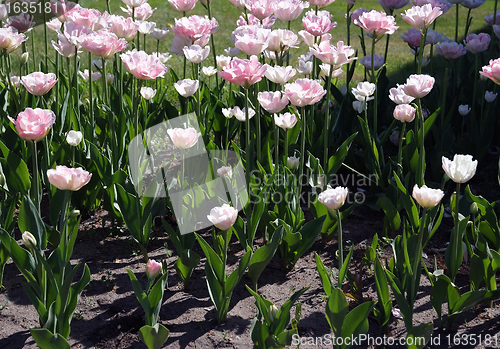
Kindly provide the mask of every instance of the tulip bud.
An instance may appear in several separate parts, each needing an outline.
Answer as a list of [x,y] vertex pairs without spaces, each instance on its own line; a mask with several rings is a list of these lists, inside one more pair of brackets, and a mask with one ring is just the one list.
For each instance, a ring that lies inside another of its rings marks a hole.
[[80,215],[80,210],[74,209],[70,212],[69,216],[70,218],[77,217]]
[[460,105],[458,108],[459,114],[463,116],[465,116],[469,114],[471,110],[471,108],[467,105]]
[[279,310],[276,306],[277,305],[272,304],[269,308],[268,311],[268,316],[273,323],[276,318],[277,314]]
[[22,239],[26,247],[30,249],[34,248],[37,244],[36,239],[30,232],[26,231],[22,234]]
[[473,202],[470,206],[470,210],[472,214],[477,214],[478,210],[478,206],[476,202]]
[[21,65],[25,65],[28,61],[29,57],[29,53],[28,52],[24,52],[21,56],[20,63],[21,61]]
[[68,144],[75,147],[79,145],[83,138],[83,136],[82,132],[78,131],[71,130],[67,133],[66,138],[66,142],[67,140]]
[[149,259],[151,260],[148,260],[146,268],[146,274],[149,280],[153,280],[161,273],[162,269],[162,265],[154,260],[153,259]]
[[6,181],[5,175],[2,172],[0,175],[0,187],[3,187],[5,185]]
[[297,158],[294,156],[287,158],[287,164],[291,171],[293,171],[297,169],[299,165],[299,158]]

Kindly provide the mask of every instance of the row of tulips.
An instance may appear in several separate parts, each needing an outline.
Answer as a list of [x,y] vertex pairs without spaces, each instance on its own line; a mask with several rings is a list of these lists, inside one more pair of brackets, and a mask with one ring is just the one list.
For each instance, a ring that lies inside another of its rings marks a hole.
[[[431,324],[413,325],[413,307],[420,284],[422,252],[443,218],[443,190],[427,188],[425,179],[447,177],[458,184],[451,205],[455,225],[446,254],[447,272],[426,270],[438,302],[432,304],[441,320],[441,305],[448,296],[448,326],[456,316],[480,301],[497,299],[495,274],[500,264],[499,227],[492,205],[466,188],[465,199],[472,203],[470,212],[459,210],[460,185],[473,177],[477,164],[470,155],[455,155],[453,162],[441,155],[467,149],[474,139],[474,157],[481,159],[491,147],[495,128],[493,96],[480,76],[500,84],[500,58],[479,69],[482,61],[498,52],[488,33],[464,35],[464,45],[458,42],[458,15],[454,42],[435,30],[438,18],[453,7],[446,1],[416,0],[400,17],[413,28],[402,36],[414,54],[414,70],[405,83],[389,90],[386,82],[389,39],[398,29],[394,12],[408,5],[408,1],[379,1],[385,11],[355,9],[355,1],[347,1],[347,40],[332,44],[332,32],[338,26],[328,8],[333,0],[230,1],[242,11],[232,36],[233,45],[218,56],[213,42],[219,28],[211,9],[211,1],[200,1],[208,16],[186,15],[198,1],[168,0],[173,8],[184,15],[173,24],[170,54],[159,49],[169,32],[149,20],[155,10],[144,0],[125,0],[127,17],[85,8],[69,1],[47,1],[55,17],[44,23],[44,56],[30,74],[29,58],[36,64],[32,15],[9,16],[0,32],[2,99],[3,135],[0,143],[2,172],[1,237],[0,272],[10,255],[29,283],[25,288],[40,316],[40,328],[31,331],[39,346],[49,348],[48,339],[66,348],[71,317],[79,295],[90,280],[87,267],[79,281],[72,285],[77,269],[69,263],[78,228],[78,210],[69,210],[70,203],[78,209],[91,212],[102,205],[114,219],[122,219],[144,255],[148,283],[145,288],[130,270],[129,277],[147,319],[138,336],[150,348],[160,347],[168,338],[168,330],[157,321],[167,280],[167,267],[148,258],[147,246],[154,218],[175,210],[169,198],[145,197],[135,186],[128,151],[135,137],[154,125],[194,111],[199,129],[193,124],[167,130],[168,138],[180,153],[181,168],[176,183],[180,190],[200,179],[184,169],[184,153],[204,142],[208,149],[233,150],[244,159],[249,204],[244,209],[245,219],[238,216],[237,203],[222,199],[207,217],[221,232],[212,231],[212,246],[199,234],[180,235],[180,228],[161,221],[179,256],[174,268],[186,287],[201,257],[192,249],[197,240],[204,254],[207,283],[220,323],[226,320],[232,292],[247,269],[258,311],[252,339],[258,349],[289,345],[293,334],[297,334],[300,308],[290,322],[290,308],[305,290],[295,293],[280,309],[257,293],[258,278],[276,253],[290,270],[321,233],[325,241],[337,234],[338,266],[337,286],[317,255],[316,259],[322,285],[328,297],[326,315],[333,329],[337,338],[358,335],[368,329],[368,314],[374,311],[381,326],[387,327],[392,307],[389,286],[404,319],[409,335],[430,338]],[[394,256],[384,267],[374,255],[376,237],[365,259],[374,265],[379,302],[361,302],[351,313],[341,286],[346,282],[354,285],[356,273],[349,270],[352,248],[345,258],[341,222],[360,203],[356,201],[347,208],[349,188],[328,186],[342,166],[365,178],[374,175],[370,189],[386,216],[386,226],[402,233],[393,240]],[[461,295],[454,283],[465,250],[482,273],[471,276],[471,290]],[[234,272],[226,276],[228,246],[234,234],[245,252]],[[360,28],[363,57],[359,59],[350,42],[351,23]],[[234,164],[222,161],[215,172],[228,183],[236,172]],[[310,52],[300,57],[297,69],[290,66],[290,54],[303,40]],[[26,249],[20,248],[14,238],[14,210],[19,205],[19,226]],[[166,77],[171,53],[180,57],[182,72],[170,71],[174,84]],[[349,91],[358,60],[368,79]],[[39,212],[45,186],[51,215],[43,222]],[[497,37],[500,33],[495,5],[494,14],[485,19]],[[469,9],[468,15],[484,2],[466,0],[453,2]],[[290,24],[311,6],[301,19],[304,29],[294,34]],[[49,35],[57,35],[54,60],[48,49]],[[156,52],[147,53],[146,36],[156,39]],[[433,64],[445,66],[443,76],[431,77]],[[270,202],[269,197],[294,193],[289,201]],[[376,54],[376,43],[386,37],[384,56]],[[307,205],[316,219],[305,223],[303,206]],[[397,156],[383,155],[394,152],[387,140],[396,139]],[[472,56],[472,71],[458,74]],[[253,241],[259,230],[265,243],[258,247]],[[0,20],[7,18],[7,3],[0,6]],[[173,105],[167,98],[175,89],[179,101]],[[279,18],[289,29],[272,29]],[[388,111],[387,98],[396,104],[393,114]],[[23,51],[18,62],[11,57],[19,48]],[[197,203],[185,203],[184,210],[194,210]],[[56,248],[46,257],[47,242]],[[444,81],[436,93],[436,79]],[[340,84],[345,68],[346,86]],[[478,98],[481,90],[488,104]],[[213,66],[206,65],[212,52]],[[423,56],[429,44],[429,59]],[[215,74],[215,89],[209,81]],[[19,64],[18,74],[13,61]]]

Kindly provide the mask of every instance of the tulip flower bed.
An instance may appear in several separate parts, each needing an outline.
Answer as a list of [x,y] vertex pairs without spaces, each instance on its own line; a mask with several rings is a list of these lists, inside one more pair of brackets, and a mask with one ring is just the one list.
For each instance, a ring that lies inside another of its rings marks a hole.
[[[191,346],[244,348],[325,347],[500,347],[499,328],[494,319],[499,315],[497,273],[500,268],[500,227],[496,206],[500,191],[497,87],[500,83],[500,14],[496,1],[474,0],[381,0],[373,11],[348,0],[341,9],[332,0],[169,0],[169,6],[178,14],[170,28],[164,27],[147,0],[123,0],[124,16],[112,11],[108,0],[104,12],[68,1],[43,0],[0,3],[0,101],[0,294],[1,348],[173,348]],[[222,1],[240,14],[230,32],[223,33],[213,6]],[[404,68],[391,63],[391,56],[404,42],[410,47]],[[231,47],[220,49],[224,34],[231,38]],[[478,13],[486,13],[483,26],[476,25]],[[43,25],[33,30],[35,17]]]

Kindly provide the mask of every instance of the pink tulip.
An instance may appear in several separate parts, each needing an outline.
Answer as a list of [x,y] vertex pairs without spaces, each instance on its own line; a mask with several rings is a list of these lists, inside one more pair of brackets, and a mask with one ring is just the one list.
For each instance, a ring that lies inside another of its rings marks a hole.
[[239,9],[243,9],[245,8],[246,0],[228,0]]
[[[89,71],[90,70],[86,69],[82,72],[83,71],[79,71],[79,75],[86,81],[89,81]],[[102,76],[102,74],[98,72],[93,72],[92,75],[92,81],[94,81],[99,80]]]
[[195,15],[188,17],[183,17],[179,19],[175,19],[175,25],[171,27],[175,35],[172,45],[171,52],[172,52],[178,55],[183,55],[182,48],[185,46],[189,46],[195,44],[204,47],[208,42],[211,34],[215,33],[219,29],[218,24],[215,18],[209,19],[208,16],[202,17]]
[[292,21],[299,17],[304,9],[309,7],[309,3],[305,2],[301,0],[281,0],[274,2],[274,13],[277,18],[285,22]]
[[180,128],[168,129],[167,132],[172,142],[177,148],[182,149],[188,149],[192,147],[197,143],[198,139],[201,135],[201,133],[197,132],[195,128],[189,127],[185,129]]
[[237,28],[233,33],[235,47],[239,49],[248,55],[258,55],[264,51],[268,47],[269,37],[271,33],[270,29],[266,29],[251,25]]
[[463,0],[459,3],[463,6],[469,9],[474,9],[482,5],[487,1],[485,0]]
[[394,118],[404,123],[407,122],[411,122],[414,120],[415,116],[416,109],[412,106],[408,104],[400,104],[395,107],[393,114]]
[[122,7],[120,8],[131,17],[134,15],[135,20],[141,21],[145,21],[149,19],[157,8],[151,8],[151,6],[147,3],[146,3],[138,7],[135,7],[135,11],[132,7],[129,6],[128,5],[126,9]]
[[485,66],[482,67],[482,71],[480,71],[480,74],[490,79],[496,84],[500,84],[500,58],[497,59],[489,61],[489,65]]
[[92,176],[89,172],[82,169],[81,167],[77,168],[69,168],[65,166],[59,165],[55,169],[51,169],[47,170],[47,175],[49,182],[57,188],[61,190],[77,191],[90,182]]
[[128,44],[125,39],[120,39],[113,33],[105,31],[99,31],[92,35],[87,35],[81,42],[81,46],[93,54],[102,58],[107,59],[114,55],[116,53],[123,51],[127,48]]
[[27,40],[27,38],[23,33],[18,33],[16,29],[12,27],[5,27],[0,29],[0,52],[6,50],[7,55],[21,45],[21,43]]
[[79,8],[73,10],[69,13],[67,17],[67,21],[73,22],[76,26],[81,25],[91,30],[96,31],[107,28],[107,24],[106,20],[102,17],[100,12],[95,9]]
[[443,14],[447,12],[454,5],[447,0],[411,0],[412,7],[413,6],[418,6],[420,7],[428,4],[432,6],[434,8],[439,8],[442,12]]
[[136,36],[138,28],[138,24],[131,19],[133,18],[126,18],[122,16],[112,15],[104,16],[109,25],[108,30],[113,33],[119,38],[125,39],[127,41],[131,41]]
[[55,17],[51,20],[46,22],[47,28],[55,32],[59,32],[62,26],[62,22],[56,17]]
[[162,40],[168,35],[169,31],[166,27],[164,27],[161,29],[155,28],[151,34],[150,33],[151,38],[152,36],[155,40],[160,41]]
[[352,12],[350,16],[351,16],[351,22],[354,24],[360,26],[356,23],[359,23],[358,20],[360,16],[364,13],[368,12],[368,10],[364,8],[358,8]]
[[426,39],[426,43],[435,44],[436,44],[442,41],[443,39],[443,34],[431,29],[429,29],[427,30]]
[[[299,36],[305,44],[311,48],[312,47],[317,43],[315,41],[317,37],[311,34],[305,30],[302,30],[298,32]],[[331,39],[331,34],[327,33],[328,34],[323,34],[320,38],[320,42],[326,41],[330,41]]]
[[336,210],[341,208],[344,204],[346,200],[349,191],[347,187],[340,187],[332,188],[328,186],[327,190],[321,192],[318,197],[318,201],[325,205],[328,209],[332,210]]
[[497,24],[493,25],[493,29],[494,33],[497,38],[500,38],[500,25],[495,25]]
[[415,98],[406,94],[404,91],[404,85],[398,85],[397,88],[391,88],[389,91],[389,97],[394,103],[399,104],[408,104],[412,102]]
[[149,0],[122,0],[125,4],[131,7],[137,7],[141,6],[147,2]]
[[287,130],[292,128],[296,125],[298,121],[297,117],[293,114],[292,114],[288,112],[279,115],[275,114],[274,115],[274,120],[276,125],[284,130]]
[[232,207],[227,204],[223,204],[222,206],[212,208],[209,215],[207,215],[208,220],[214,225],[221,230],[225,231],[232,227],[235,223],[238,216],[238,210]]
[[263,65],[259,63],[257,56],[253,55],[248,59],[241,59],[235,58],[229,63],[227,67],[223,67],[223,71],[220,71],[219,74],[222,78],[230,82],[241,86],[245,88],[249,87],[255,83],[260,81],[264,75],[267,68],[267,64]]
[[434,7],[429,4],[426,4],[422,6],[415,6],[405,11],[405,15],[402,15],[402,19],[406,21],[411,26],[422,31],[428,28],[430,24],[432,24],[436,18],[443,14],[443,11],[438,7]]
[[4,4],[0,4],[0,21],[2,21],[6,18],[8,17],[8,9],[6,5]]
[[[234,116],[237,120],[241,122],[245,122],[246,120],[246,110],[247,109],[236,106],[230,109],[224,108],[223,107],[222,112],[225,117],[229,119],[233,117]],[[255,111],[251,108],[249,108],[248,113],[248,118],[249,120],[253,118],[254,115],[255,117]]]
[[470,52],[474,54],[475,54],[486,51],[488,49],[491,39],[489,35],[485,33],[481,33],[477,35],[475,34],[471,34],[466,37],[465,44],[465,48]]
[[139,25],[138,28],[138,30],[141,34],[148,35],[152,33],[156,26],[156,23],[154,22],[141,21],[137,21]]
[[63,23],[66,22],[68,16],[73,10],[77,10],[81,7],[77,3],[69,1],[61,0],[62,1],[57,1],[51,0],[50,3],[50,7],[55,16],[59,19],[59,21]]
[[317,13],[313,10],[308,11],[302,19],[302,23],[306,31],[311,34],[315,36],[320,36],[329,32],[338,24],[331,21],[332,15],[327,11],[320,11],[316,14]]
[[395,25],[395,18],[384,13],[373,10],[372,11],[361,14],[358,18],[353,21],[353,23],[359,26],[373,37],[376,38],[386,34],[393,34],[399,27]]
[[[494,14],[487,15],[489,16],[484,17],[484,21],[488,23],[487,24],[491,25],[491,26],[495,24],[500,24],[500,10],[499,10],[496,12],[496,16],[492,15]],[[494,21],[495,18],[495,23]]]
[[266,78],[271,81],[278,84],[283,85],[288,82],[291,78],[295,76],[297,72],[293,67],[289,66],[285,67],[279,66],[275,66],[273,67],[269,66],[266,71],[265,74]]
[[485,94],[485,98],[486,102],[490,103],[494,101],[496,98],[498,94],[499,93],[495,93],[492,91],[486,91]]
[[210,46],[203,48],[200,46],[196,45],[192,45],[190,46],[185,46],[183,49],[184,55],[190,62],[198,64],[205,60],[209,54],[210,50]]
[[[406,42],[413,50],[420,48],[421,38],[421,33],[418,29],[414,28],[410,28],[407,32],[403,33],[401,37],[405,43]],[[429,44],[427,38],[424,45]]]
[[156,279],[156,277],[158,277],[162,271],[162,264],[157,262],[153,259],[149,259],[146,266],[146,274],[148,279],[152,281]]
[[36,24],[34,21],[34,17],[27,13],[23,13],[21,14],[9,17],[8,18],[6,22],[6,27],[11,27],[15,28],[18,32],[22,33],[30,31],[35,25]]
[[64,32],[57,35],[62,42],[61,35],[65,38],[67,42],[79,48],[81,48],[80,42],[84,40],[87,35],[93,35],[94,33],[93,31],[82,25],[77,25],[71,22],[65,22],[63,26]]
[[42,72],[34,72],[25,76],[21,77],[21,82],[28,92],[34,95],[39,96],[44,95],[49,92],[52,87],[56,84],[57,80],[56,75],[52,73],[45,74]]
[[330,41],[323,41],[319,45],[315,45],[310,50],[314,55],[324,63],[331,65],[335,70],[339,68],[343,65],[351,62],[355,59],[358,57],[348,57],[352,56],[356,51],[349,46],[344,46],[343,41],[339,41],[336,48],[334,45],[330,45]]
[[247,0],[245,5],[248,10],[256,17],[260,20],[262,20],[267,17],[268,17],[273,13],[274,9],[274,3],[278,0]]
[[270,92],[258,92],[258,100],[260,104],[264,109],[270,113],[277,113],[283,110],[287,106],[289,102],[287,96],[278,91],[273,92],[269,91]]
[[404,7],[409,4],[409,0],[378,0],[379,4],[383,7],[387,14],[388,13],[392,13],[396,9],[400,9]]
[[286,51],[290,48],[297,48],[300,42],[297,35],[293,31],[284,29],[276,29],[271,32],[269,36],[267,50],[277,52]]
[[256,25],[261,27],[265,29],[271,29],[275,22],[277,18],[276,16],[271,16],[267,17],[262,20],[258,19],[258,18],[251,14],[248,14],[247,16],[248,18],[248,22],[245,17],[241,16],[239,18],[237,21],[237,27],[240,27],[248,25]]
[[55,114],[51,110],[26,108],[24,111],[19,113],[16,120],[9,118],[14,124],[19,137],[23,139],[23,140],[36,142],[42,140],[47,134],[55,121]]
[[158,77],[163,77],[168,70],[168,68],[154,55],[149,55],[143,51],[132,51],[134,52],[129,52],[119,55],[131,74],[138,79],[145,80],[154,79]]
[[168,1],[174,10],[178,12],[187,12],[193,9],[195,6],[198,0],[168,0]]
[[412,97],[417,98],[421,98],[425,96],[432,90],[435,80],[432,76],[424,74],[419,75],[410,75],[406,82],[403,86],[404,93]]
[[[320,77],[328,77],[330,74],[331,65],[323,63],[319,66],[321,70],[320,73]],[[339,77],[343,72],[342,68],[338,68],[338,69],[332,71],[332,79]]]
[[310,5],[315,7],[318,6],[319,8],[323,8],[330,4],[334,2],[336,0],[309,0],[307,1],[311,4]]
[[197,80],[185,79],[183,80],[179,80],[178,82],[174,83],[174,86],[178,93],[182,96],[186,98],[191,96],[198,90],[199,86],[199,81]]
[[326,91],[317,80],[305,79],[296,79],[295,82],[286,84],[285,87],[285,94],[289,99],[291,104],[295,106],[302,107],[314,104],[320,101],[322,97],[326,94]]
[[[374,66],[374,70],[376,70],[380,69],[385,62],[383,56],[376,54],[374,54],[374,62],[375,62]],[[367,69],[372,70],[371,55],[366,55],[368,56],[363,57],[359,62]]]
[[231,57],[226,56],[222,55],[220,55],[216,57],[217,64],[217,68],[220,70],[222,70],[225,68],[223,67],[228,67],[230,62],[231,62]]
[[451,59],[455,59],[466,54],[467,51],[465,47],[461,44],[459,44],[453,41],[443,41],[435,46],[436,52],[436,54],[443,56],[447,60]]

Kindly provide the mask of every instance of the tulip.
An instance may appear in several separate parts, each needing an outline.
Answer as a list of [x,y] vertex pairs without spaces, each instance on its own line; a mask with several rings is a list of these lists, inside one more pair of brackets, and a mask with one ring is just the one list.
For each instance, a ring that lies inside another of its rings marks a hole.
[[399,104],[401,105],[397,105],[395,109],[393,114],[394,118],[404,123],[407,122],[411,122],[413,121],[415,117],[416,109],[412,106],[408,104]]
[[399,27],[395,25],[395,18],[384,13],[373,10],[371,11],[362,13],[359,17],[354,19],[353,23],[359,26],[374,38],[377,38],[383,35],[388,34],[393,34]]
[[216,74],[217,73],[217,69],[216,69],[212,66],[208,66],[210,67],[202,67],[202,72],[205,76],[210,77]]
[[491,39],[489,35],[485,33],[481,33],[477,35],[475,34],[471,34],[466,37],[465,44],[466,49],[470,52],[474,54],[476,54],[487,50],[489,46]]
[[318,197],[318,201],[326,206],[329,210],[337,210],[341,208],[344,204],[347,197],[349,191],[347,187],[337,187],[333,189],[328,185],[328,189],[320,193]]
[[69,13],[67,17],[67,21],[72,23],[77,26],[82,26],[88,29],[96,32],[107,28],[108,24],[105,19],[98,10],[94,9],[83,8],[79,7],[79,8],[73,10]]
[[463,6],[470,9],[474,9],[482,5],[487,1],[485,0],[463,0],[459,3]]
[[264,109],[270,113],[276,113],[281,111],[288,105],[289,101],[286,95],[282,95],[281,91],[270,92],[259,92],[257,98],[260,104]]
[[414,6],[410,9],[406,10],[404,15],[402,15],[402,19],[404,20],[414,28],[418,29],[423,32],[433,23],[436,18],[440,16],[444,12],[438,7],[434,7],[430,4],[426,4],[422,6]]
[[307,61],[299,59],[299,65],[297,69],[298,72],[304,76],[309,75],[312,73],[313,66],[313,62],[311,61]]
[[18,33],[23,33],[28,32],[35,26],[34,17],[27,13],[21,13],[21,14],[9,17],[8,18],[6,22],[6,27],[12,27],[16,29]]
[[390,136],[389,135],[389,140],[396,146],[400,145],[399,144],[400,138],[400,131],[398,129],[394,129]]
[[264,0],[247,0],[245,5],[247,9],[251,12],[251,14],[258,18],[261,21],[272,14],[274,10],[274,1]]
[[51,110],[26,108],[23,112],[19,113],[16,120],[9,118],[14,124],[18,134],[23,140],[36,142],[42,140],[47,134],[55,121],[55,114]]
[[157,91],[156,90],[149,87],[141,87],[140,92],[141,96],[146,100],[151,100],[155,96]]
[[425,209],[430,209],[438,205],[444,196],[444,192],[442,190],[429,188],[425,185],[420,188],[415,184],[412,194],[413,198]]
[[93,35],[89,35],[84,38],[81,42],[81,46],[88,51],[95,55],[103,58],[104,59],[108,59],[116,53],[123,51],[127,48],[128,44],[125,39],[119,39],[114,33],[103,31],[99,31]]
[[279,115],[275,114],[274,115],[274,120],[276,125],[286,131],[286,130],[290,129],[294,127],[298,121],[297,117],[293,114],[292,114],[288,112]]
[[400,9],[408,5],[409,1],[410,0],[378,0],[378,3],[383,7],[386,12],[387,13],[391,13],[396,9]]
[[366,81],[358,83],[357,87],[352,89],[353,94],[357,100],[362,102],[366,100],[367,101],[372,100],[371,96],[375,93],[376,87],[375,83],[371,83],[369,82]]
[[335,26],[336,28],[337,23],[331,21],[332,15],[327,11],[317,11],[312,10],[308,11],[302,19],[302,23],[304,27],[306,32],[316,37],[321,36],[325,34],[330,32]]
[[47,170],[47,175],[49,182],[57,188],[61,190],[78,191],[90,181],[92,176],[89,172],[84,170],[81,167],[77,168],[69,168],[65,166],[59,165],[55,169],[51,169]]
[[491,91],[486,91],[485,94],[485,100],[490,103],[494,101],[496,98],[498,94],[499,93],[495,93]]
[[435,44],[436,44],[442,41],[443,37],[443,33],[440,33],[434,30],[430,29],[427,30],[426,39],[426,43]]
[[188,149],[192,147],[196,144],[198,139],[201,135],[201,133],[197,132],[195,128],[190,127],[185,129],[180,128],[168,129],[167,132],[170,138],[175,146],[180,149]]
[[291,48],[297,48],[300,43],[297,35],[293,31],[284,29],[278,29],[271,31],[268,40],[268,44],[267,51],[272,51],[275,55],[278,51],[278,55],[281,51],[285,52]]
[[403,89],[404,93],[414,98],[421,98],[425,96],[432,90],[435,80],[432,76],[424,74],[419,75],[412,75],[407,79],[406,84],[403,85]]
[[289,83],[285,85],[285,94],[289,99],[291,104],[295,106],[302,107],[314,104],[320,101],[322,97],[326,94],[326,90],[323,88],[319,82],[314,80],[308,79],[296,79],[293,83]]
[[[407,32],[403,33],[401,37],[405,43],[406,42],[412,49],[419,49],[421,41],[421,32],[418,30],[414,28],[410,28]],[[429,41],[426,37],[426,40],[424,44],[425,45],[429,43]]]
[[[374,54],[374,60],[375,64],[373,68],[375,71],[381,68],[385,61],[383,56],[376,54]],[[370,55],[363,57],[359,62],[367,69],[371,71],[372,70],[371,55]]]
[[[323,63],[319,66],[320,68],[320,77],[329,77],[331,66],[331,65]],[[343,72],[342,68],[340,68],[333,71],[332,72],[332,76],[331,74],[332,79],[335,78],[339,77]]]
[[184,55],[186,59],[193,63],[199,64],[200,63],[208,57],[210,50],[210,46],[203,48],[201,46],[197,45],[193,45],[189,46],[185,46],[183,49]]
[[168,70],[168,69],[164,64],[160,62],[159,58],[153,55],[149,55],[143,51],[132,51],[119,55],[131,74],[138,79],[145,80],[154,79],[158,77],[163,77]]
[[6,49],[6,53],[8,54],[15,50],[15,49],[21,45],[21,43],[27,40],[27,38],[23,33],[18,33],[16,29],[11,27],[0,28],[0,52]]
[[462,44],[459,44],[453,41],[445,41],[439,43],[435,46],[436,50],[436,54],[443,56],[447,60],[451,59],[455,59],[466,54],[467,50]]
[[22,235],[22,239],[24,243],[27,248],[32,249],[36,247],[37,246],[37,242],[35,236],[29,232],[27,231],[25,231]]
[[224,56],[225,55],[220,55],[216,57],[217,67],[219,70],[223,70],[224,67],[228,67],[230,62],[231,62],[232,57]]
[[222,206],[212,208],[209,215],[207,215],[208,220],[218,228],[223,231],[227,230],[233,226],[238,216],[238,210],[232,207],[227,204],[223,204]]
[[229,64],[225,67],[223,67],[223,71],[220,71],[219,74],[222,78],[230,82],[243,87],[247,89],[255,83],[260,81],[264,75],[267,68],[266,64],[263,65],[259,63],[257,56],[253,55],[248,59],[241,59],[235,58],[229,62]]
[[181,96],[186,97],[186,98],[191,96],[198,90],[199,86],[199,80],[184,79],[179,81],[175,83],[174,82],[174,86],[177,91]]
[[46,22],[47,27],[48,29],[53,31],[56,32],[60,31],[60,30],[62,26],[62,22],[56,17],[55,17],[51,20]]
[[149,19],[156,10],[156,8],[153,9],[148,3],[146,3],[138,7],[133,8],[129,6],[128,5],[126,9],[122,7],[120,8],[131,17],[134,13],[135,17],[135,21],[145,21]]
[[4,4],[0,4],[0,21],[2,21],[6,18],[8,17],[8,10],[6,5]]
[[107,15],[106,19],[110,26],[109,26],[108,30],[113,33],[119,38],[125,39],[127,41],[131,41],[136,36],[138,28],[138,23],[132,20],[132,18],[126,18],[122,16],[112,15]]
[[[86,81],[89,81],[89,71],[90,70],[86,69],[82,72],[83,71],[79,71],[79,75]],[[92,75],[92,81],[95,81],[101,78],[102,77],[101,73],[97,72],[93,72]]]
[[292,171],[296,170],[299,166],[300,159],[294,156],[287,158],[287,164],[290,170]]
[[82,140],[83,139],[83,135],[82,132],[78,131],[70,130],[67,134],[66,136],[66,140],[68,144],[74,147],[78,146]]
[[174,10],[181,13],[190,11],[194,8],[198,0],[168,0],[168,1]]
[[235,47],[242,51],[247,55],[258,55],[264,51],[268,47],[269,43],[269,37],[271,33],[271,30],[262,28],[257,26],[246,26],[242,27],[238,27],[233,33],[233,39]]
[[146,3],[149,0],[122,0],[125,4],[131,7],[138,7]]
[[169,32],[169,31],[166,27],[160,28],[162,29],[154,28],[153,30],[150,34],[151,37],[158,41],[165,39]]
[[356,110],[358,114],[361,114],[364,110],[364,102],[358,100],[354,100],[352,104],[354,110]]
[[223,166],[218,169],[217,168],[217,173],[220,177],[225,178],[231,178],[233,174],[231,166]]
[[465,116],[469,114],[471,110],[471,108],[467,105],[460,105],[458,108],[458,110],[460,114],[460,115]]
[[[246,108],[242,108],[241,110],[238,106],[236,106],[231,109],[231,113],[235,118],[241,122],[245,122],[246,120]],[[248,112],[248,116],[249,120],[254,116],[255,116],[255,111],[251,108],[249,108]]]
[[349,46],[344,46],[343,41],[339,41],[336,48],[334,45],[330,45],[330,41],[322,41],[319,45],[315,44],[310,50],[314,55],[324,63],[332,65],[334,70],[338,69],[343,65],[351,62],[358,57],[351,57],[356,51]]
[[274,13],[277,18],[285,22],[292,21],[299,17],[303,10],[309,7],[309,3],[305,2],[301,0],[281,0],[279,1],[275,1],[273,4]]
[[241,50],[235,47],[229,47],[225,49],[224,48],[224,52],[227,56],[231,57],[234,57],[238,55],[241,51]]
[[412,102],[415,98],[404,93],[404,85],[399,85],[395,88],[391,88],[389,91],[389,97],[394,103],[399,104],[408,104]]
[[151,281],[155,280],[157,276],[161,275],[162,269],[162,264],[157,262],[153,259],[149,259],[146,266],[146,272],[147,278]]
[[59,20],[59,21],[63,23],[66,22],[68,16],[72,11],[76,11],[81,8],[80,7],[77,3],[69,1],[63,0],[59,1],[51,0],[50,2],[50,6],[51,10],[54,14]]
[[[71,58],[75,55],[75,50],[76,46],[69,42],[64,35],[58,35],[59,39],[57,43],[53,40],[51,41],[54,48],[59,54],[67,58]],[[77,54],[82,53],[82,51],[78,49]]]
[[42,72],[35,72],[22,77],[21,78],[21,83],[26,89],[30,93],[37,96],[42,96],[49,92],[56,83],[57,81],[56,75],[52,73],[45,74]]
[[455,154],[452,161],[447,158],[443,156],[442,159],[442,167],[450,179],[451,179],[456,183],[465,183],[469,181],[475,174],[477,166],[477,160],[472,161],[472,155],[467,155]]
[[265,73],[266,78],[275,83],[282,85],[286,84],[289,80],[295,76],[297,72],[294,68],[290,66],[285,67],[279,66],[270,67],[272,66],[268,67]]
[[[323,8],[330,4],[334,2],[336,0],[308,0],[311,6],[318,6],[319,8]],[[354,1],[352,0],[347,0],[350,1]]]
[[482,71],[480,71],[480,74],[490,79],[496,84],[500,84],[500,58],[497,58],[497,59],[489,61],[489,65],[485,66],[482,67]]

